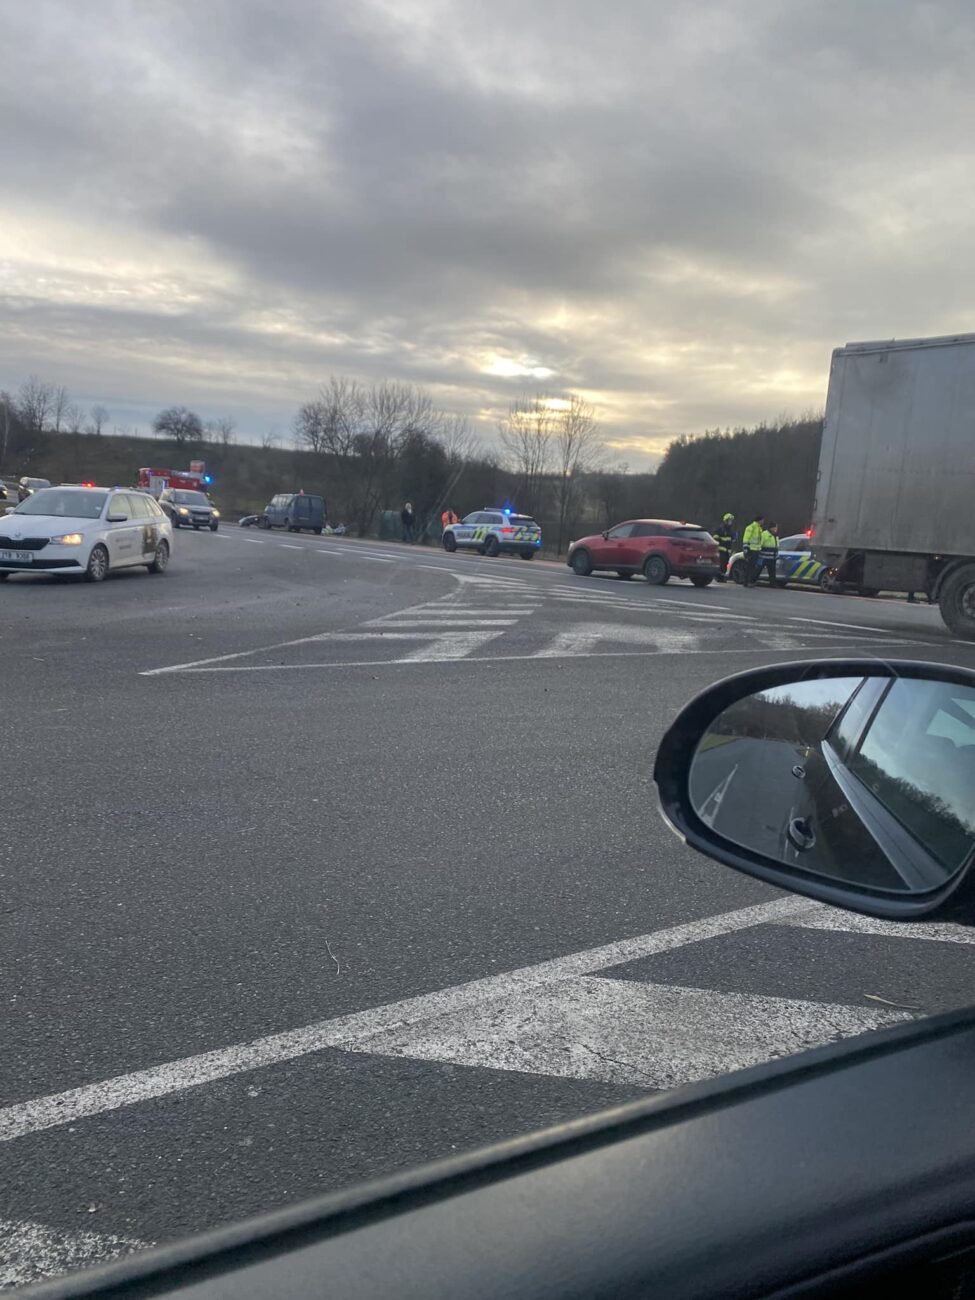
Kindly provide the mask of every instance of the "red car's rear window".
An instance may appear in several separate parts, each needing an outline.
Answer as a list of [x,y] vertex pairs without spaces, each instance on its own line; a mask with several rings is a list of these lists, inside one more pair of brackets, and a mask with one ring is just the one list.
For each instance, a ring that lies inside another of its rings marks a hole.
[[669,531],[671,536],[685,540],[697,540],[709,543],[713,543],[715,539],[705,530],[689,527],[676,527]]

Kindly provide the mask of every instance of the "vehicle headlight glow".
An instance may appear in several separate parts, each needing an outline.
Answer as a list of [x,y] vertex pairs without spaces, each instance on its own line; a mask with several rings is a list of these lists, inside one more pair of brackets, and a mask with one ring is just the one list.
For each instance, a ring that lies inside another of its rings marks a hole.
[[55,544],[69,546],[76,546],[81,545],[84,539],[82,533],[74,532],[52,537],[50,539],[50,544]]
[[181,515],[189,515],[189,509],[183,505],[178,508],[178,513]]
[[214,518],[220,518],[220,512],[218,509],[214,508],[212,512]]

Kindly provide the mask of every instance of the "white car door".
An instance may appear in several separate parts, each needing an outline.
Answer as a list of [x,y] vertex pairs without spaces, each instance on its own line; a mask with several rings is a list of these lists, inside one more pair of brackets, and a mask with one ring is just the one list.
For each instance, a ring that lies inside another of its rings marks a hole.
[[111,567],[116,568],[139,563],[141,559],[141,523],[134,518],[133,502],[127,493],[114,493],[110,498],[106,509],[105,540],[108,547]]

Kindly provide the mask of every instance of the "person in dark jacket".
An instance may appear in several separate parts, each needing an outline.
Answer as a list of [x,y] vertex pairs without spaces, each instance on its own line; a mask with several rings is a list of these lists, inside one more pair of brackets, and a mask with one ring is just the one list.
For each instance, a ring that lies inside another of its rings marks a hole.
[[406,502],[401,512],[402,536],[403,543],[412,543],[414,540],[414,526],[415,518],[411,502]]
[[719,559],[720,573],[717,580],[721,582],[727,582],[727,569],[734,543],[735,529],[735,516],[729,512],[723,516],[722,523],[711,532],[719,548]]

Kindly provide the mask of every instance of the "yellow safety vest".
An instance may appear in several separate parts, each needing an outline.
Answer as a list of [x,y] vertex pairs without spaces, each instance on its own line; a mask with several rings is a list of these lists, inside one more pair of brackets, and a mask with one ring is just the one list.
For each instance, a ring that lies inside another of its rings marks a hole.
[[778,539],[775,534],[768,530],[764,530],[761,535],[761,550],[770,554],[777,554],[778,548]]
[[761,526],[758,522],[752,522],[745,529],[743,536],[743,545],[746,550],[761,551],[763,536],[763,530]]

